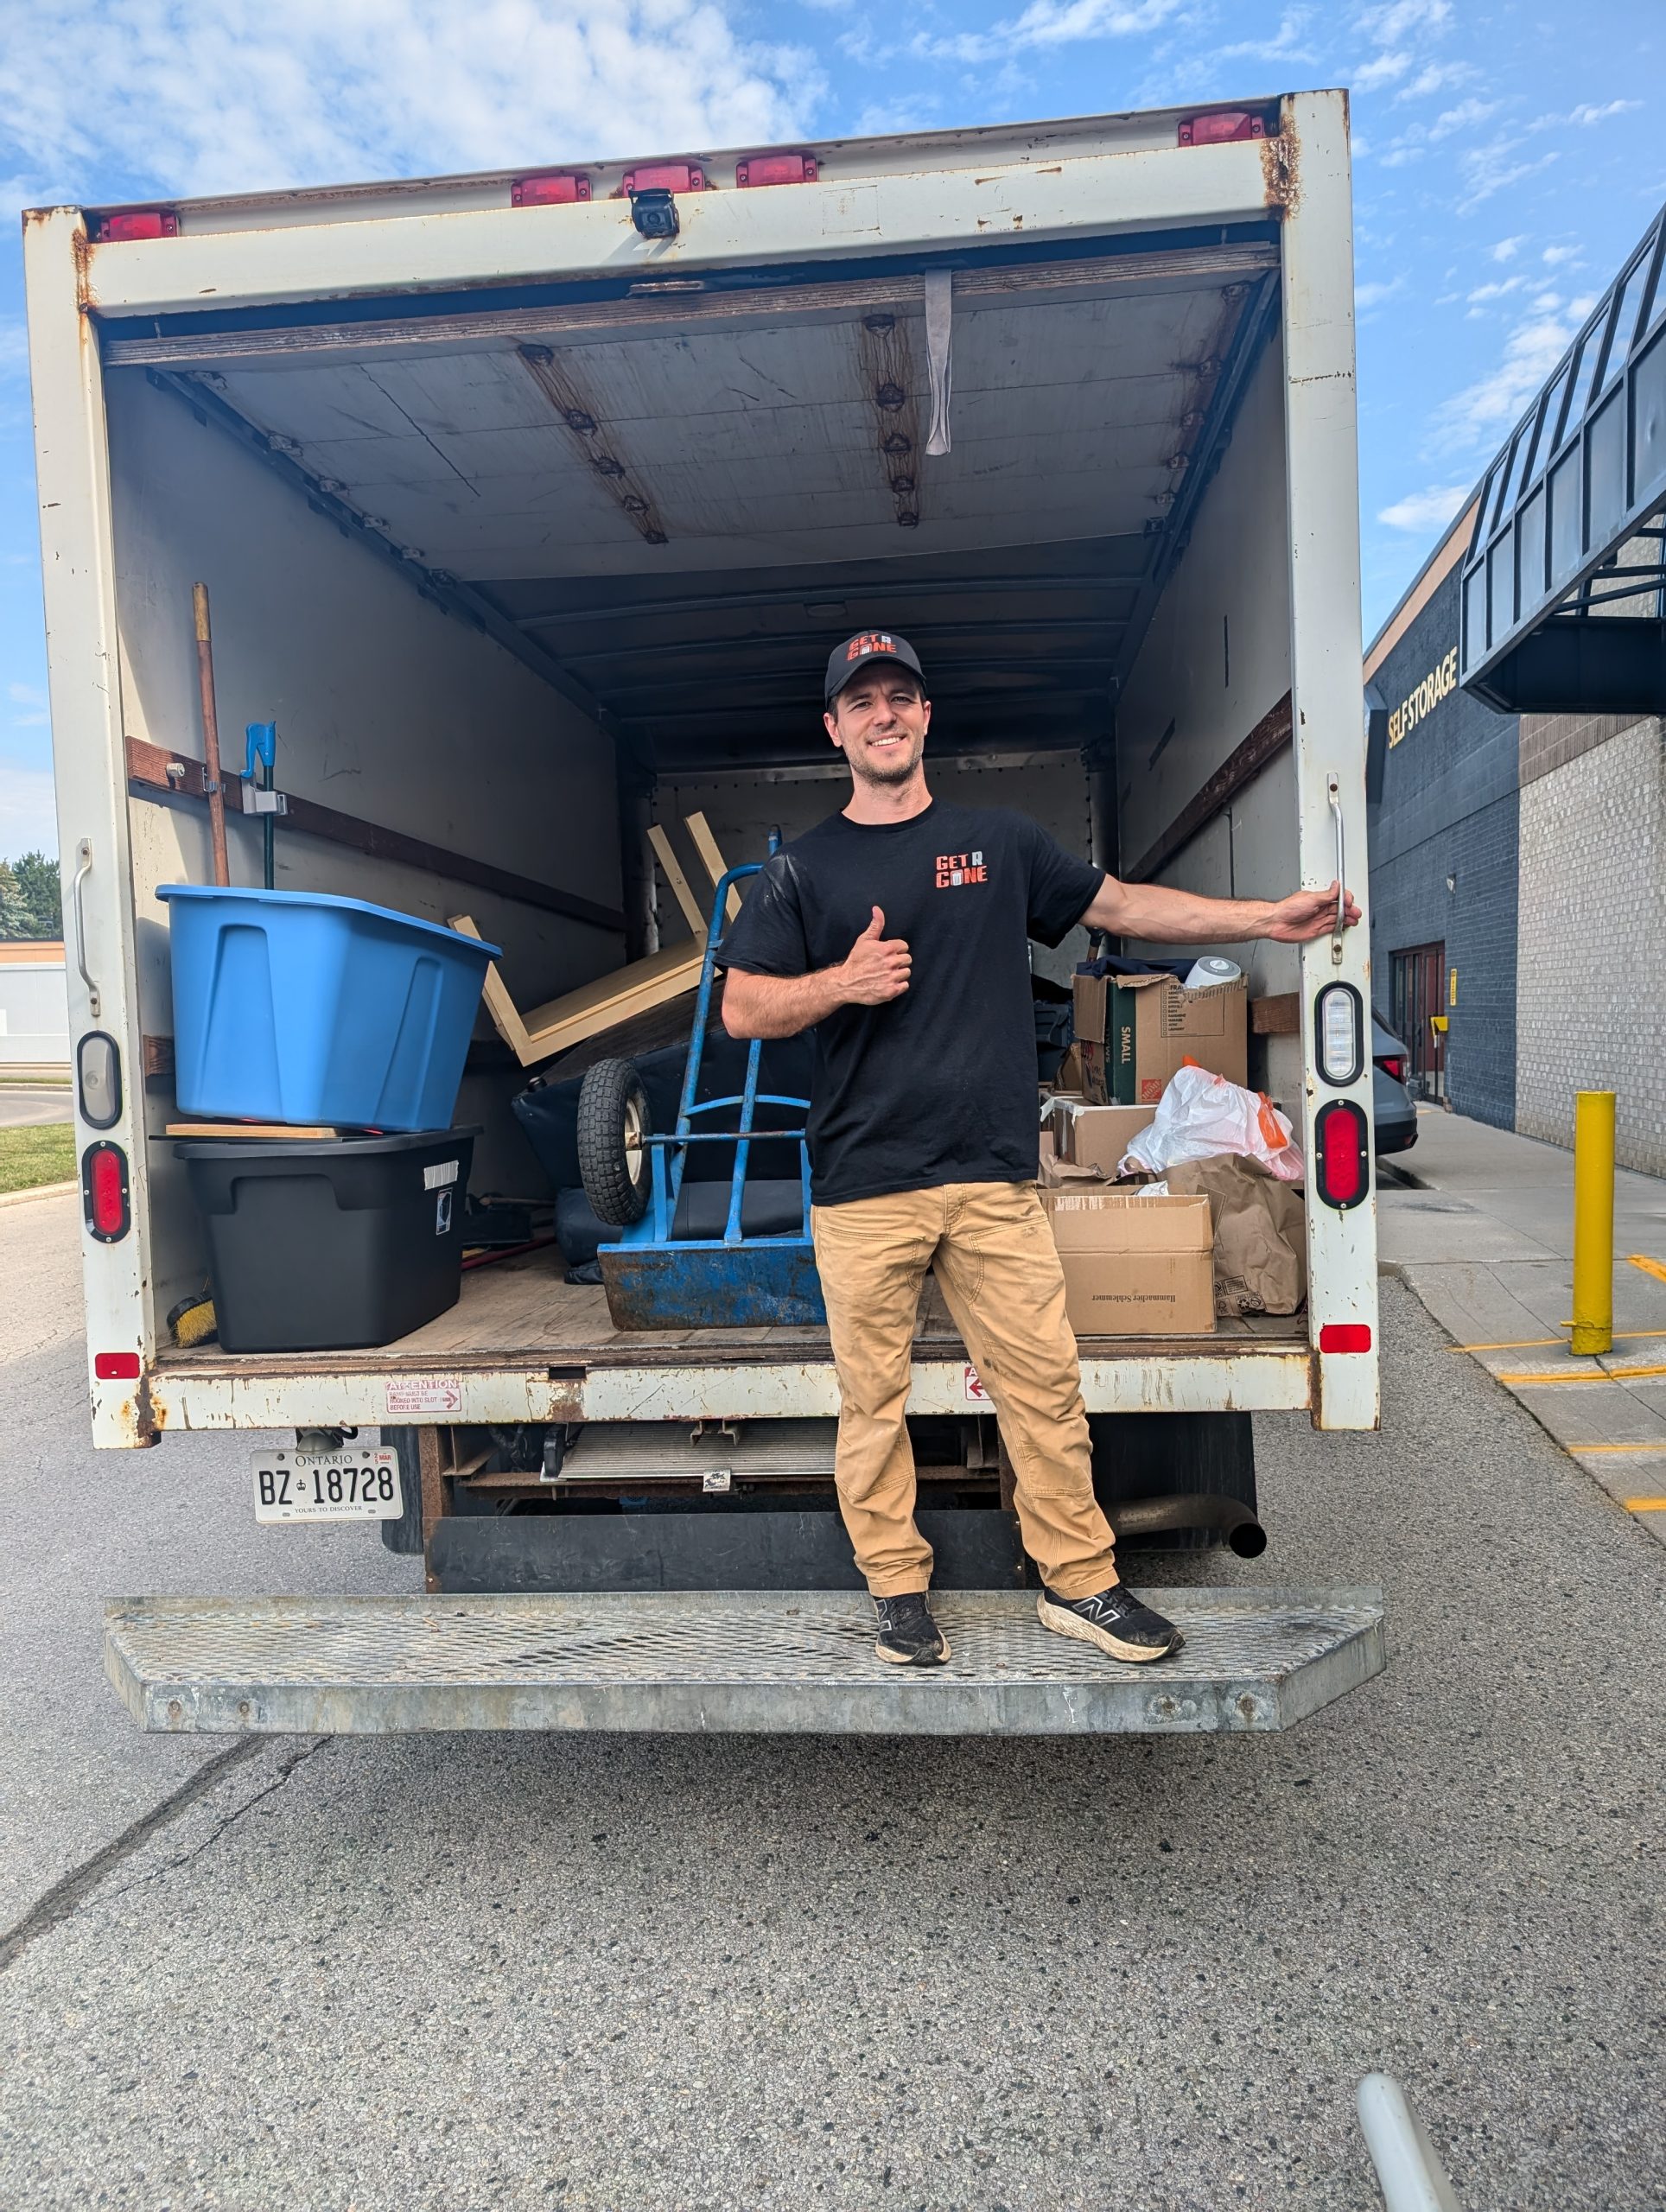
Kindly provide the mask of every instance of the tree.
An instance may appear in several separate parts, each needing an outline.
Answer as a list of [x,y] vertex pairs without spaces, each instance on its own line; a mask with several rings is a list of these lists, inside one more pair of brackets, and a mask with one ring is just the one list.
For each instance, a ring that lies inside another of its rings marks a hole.
[[21,938],[30,934],[26,926],[29,918],[29,911],[11,866],[0,859],[0,939]]
[[63,933],[61,880],[58,863],[36,849],[24,854],[13,864],[13,874],[29,918],[20,935],[35,939],[61,939]]

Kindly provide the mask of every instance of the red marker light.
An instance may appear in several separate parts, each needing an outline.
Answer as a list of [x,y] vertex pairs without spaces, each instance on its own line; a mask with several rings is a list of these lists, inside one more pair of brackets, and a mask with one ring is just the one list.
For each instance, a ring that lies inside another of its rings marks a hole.
[[103,1141],[90,1145],[83,1157],[82,1180],[85,1219],[90,1234],[98,1241],[111,1244],[124,1236],[130,1224],[128,1164],[121,1148],[111,1142]]
[[793,153],[750,156],[737,162],[735,174],[737,188],[747,188],[805,183],[818,181],[818,163],[816,156],[806,153]]
[[516,207],[589,202],[592,195],[589,176],[577,173],[562,172],[525,177],[512,181],[511,191],[512,205]]
[[1371,1350],[1372,1332],[1369,1324],[1327,1324],[1321,1326],[1319,1340],[1319,1348],[1322,1353],[1365,1353]]
[[1181,146],[1211,144],[1257,139],[1265,137],[1265,125],[1261,117],[1241,111],[1226,111],[1199,116],[1181,122],[1178,127],[1178,143]]
[[137,1381],[143,1372],[139,1355],[132,1352],[115,1352],[105,1351],[95,1355],[94,1370],[96,1379],[112,1381]]
[[1341,1211],[1362,1203],[1369,1196],[1368,1127],[1364,1111],[1351,1100],[1336,1100],[1321,1108],[1315,1122],[1315,1180],[1319,1195],[1324,1203]]
[[171,209],[147,209],[130,211],[96,218],[95,243],[133,242],[176,236],[179,232],[179,218]]

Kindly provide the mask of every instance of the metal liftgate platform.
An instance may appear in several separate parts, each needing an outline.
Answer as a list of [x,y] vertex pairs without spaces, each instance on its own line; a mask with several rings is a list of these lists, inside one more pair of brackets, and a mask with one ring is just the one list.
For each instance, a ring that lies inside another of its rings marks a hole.
[[943,1592],[933,1605],[953,1650],[949,1665],[931,1671],[893,1669],[874,1656],[872,1613],[866,1599],[842,1592],[676,1592],[395,1598],[137,1599],[111,1602],[105,1616],[105,1671],[141,1728],[161,1732],[380,1733],[480,1729],[957,1734],[1263,1732],[1288,1727],[1379,1674],[1384,1663],[1382,1597],[1377,1590],[1180,1589],[1147,1594],[1185,1630],[1184,1650],[1157,1666],[1120,1665],[1039,1626],[1033,1592]]

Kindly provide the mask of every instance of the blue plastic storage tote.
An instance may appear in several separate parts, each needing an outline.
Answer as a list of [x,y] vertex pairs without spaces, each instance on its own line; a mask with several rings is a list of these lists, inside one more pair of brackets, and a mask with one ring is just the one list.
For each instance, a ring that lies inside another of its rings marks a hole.
[[499,949],[442,926],[349,898],[304,893],[165,884],[156,894],[170,904],[177,1104],[184,1114],[407,1132],[449,1128],[486,968]]

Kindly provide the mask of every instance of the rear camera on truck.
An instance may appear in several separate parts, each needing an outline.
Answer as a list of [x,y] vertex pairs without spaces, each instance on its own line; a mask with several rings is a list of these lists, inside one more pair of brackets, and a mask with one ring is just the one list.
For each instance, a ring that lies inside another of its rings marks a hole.
[[631,197],[632,220],[639,233],[647,238],[670,238],[677,235],[680,226],[678,213],[672,192],[664,188],[649,188],[633,193]]

